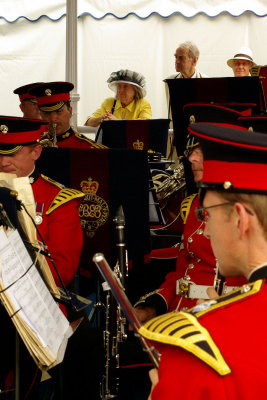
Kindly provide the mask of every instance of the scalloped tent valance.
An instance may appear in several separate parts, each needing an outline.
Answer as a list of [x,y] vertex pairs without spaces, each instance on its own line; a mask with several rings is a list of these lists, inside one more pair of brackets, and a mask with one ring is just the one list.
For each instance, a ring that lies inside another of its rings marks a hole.
[[[175,14],[179,14],[187,18],[195,17],[196,15],[203,14],[209,17],[215,17],[221,14],[226,13],[234,17],[240,16],[247,12],[252,13],[259,17],[263,17],[267,15],[267,4],[266,0],[187,0],[126,0],[101,0],[77,0],[78,16],[87,15],[95,19],[101,19],[109,15],[119,19],[125,19],[132,14],[141,19],[146,19],[155,14],[165,18],[169,17]],[[41,17],[46,17],[54,21],[58,20],[66,15],[66,1],[60,0],[1,0],[1,5],[0,18],[7,22],[12,23],[22,18],[32,22],[37,22]]]

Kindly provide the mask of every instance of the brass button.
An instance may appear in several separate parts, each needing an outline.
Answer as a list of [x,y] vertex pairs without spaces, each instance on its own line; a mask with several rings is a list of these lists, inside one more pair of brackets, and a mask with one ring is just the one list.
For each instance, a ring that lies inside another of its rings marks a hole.
[[192,237],[189,237],[187,242],[190,243],[194,242],[193,241]]

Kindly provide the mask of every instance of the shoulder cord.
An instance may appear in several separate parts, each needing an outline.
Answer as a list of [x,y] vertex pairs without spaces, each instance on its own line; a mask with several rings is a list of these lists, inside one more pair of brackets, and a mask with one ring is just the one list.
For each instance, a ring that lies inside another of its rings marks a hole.
[[116,105],[116,101],[117,101],[115,98],[111,111],[112,115],[113,113]]

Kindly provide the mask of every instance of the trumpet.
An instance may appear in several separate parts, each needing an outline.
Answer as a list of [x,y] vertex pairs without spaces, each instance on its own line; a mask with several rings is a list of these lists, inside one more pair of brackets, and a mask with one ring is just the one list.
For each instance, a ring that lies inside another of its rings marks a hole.
[[56,130],[57,124],[55,123],[53,124],[52,125],[52,133],[51,131],[47,131],[43,133],[42,137],[40,142],[43,147],[58,147],[56,143],[57,143],[57,137]]

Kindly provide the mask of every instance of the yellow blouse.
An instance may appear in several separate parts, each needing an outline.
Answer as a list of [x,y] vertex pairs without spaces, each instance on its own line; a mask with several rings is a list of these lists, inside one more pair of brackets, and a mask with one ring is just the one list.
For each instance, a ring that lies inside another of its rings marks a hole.
[[[113,115],[119,119],[129,120],[142,119],[151,119],[152,115],[150,103],[144,98],[137,100],[133,100],[127,107],[123,108],[119,99],[117,99]],[[114,98],[106,98],[101,105],[102,106],[87,118],[88,119],[92,117],[98,117],[104,114],[106,110],[111,111],[115,100]]]

